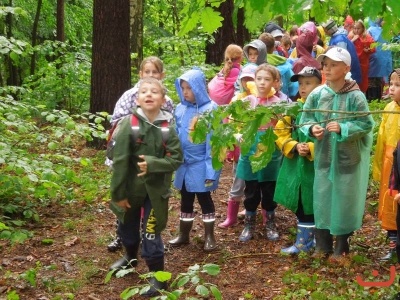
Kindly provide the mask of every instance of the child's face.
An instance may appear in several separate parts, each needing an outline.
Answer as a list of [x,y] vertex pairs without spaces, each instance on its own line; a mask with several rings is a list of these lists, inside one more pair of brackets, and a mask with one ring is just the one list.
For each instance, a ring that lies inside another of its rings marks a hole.
[[163,94],[160,86],[154,83],[142,83],[139,88],[137,103],[142,109],[144,113],[154,113],[158,112],[161,108],[165,101],[165,98]]
[[393,101],[394,101],[400,105],[400,79],[399,75],[396,74],[398,73],[393,73],[390,77],[389,95]]
[[320,82],[318,78],[314,76],[307,77],[303,76],[299,76],[298,83],[299,81],[299,93],[301,97],[301,98],[306,99],[313,89],[314,89],[320,85]]
[[193,92],[190,86],[186,81],[182,80],[181,81],[181,85],[182,93],[184,97],[188,102],[195,103],[195,97]]
[[241,84],[245,92],[246,91],[248,94],[249,90],[249,89],[247,85],[248,82],[254,81],[254,79],[250,77],[243,77],[241,80]]
[[276,81],[275,79],[274,81],[272,74],[269,72],[265,70],[261,70],[256,74],[255,81],[257,88],[259,97],[266,97],[270,93],[271,89]]
[[250,47],[248,49],[248,61],[252,63],[256,63],[257,62],[258,54],[258,50],[254,48]]
[[139,75],[141,79],[151,77],[156,79],[161,80],[164,78],[164,73],[160,73],[155,65],[151,62],[147,62],[143,67],[143,71],[142,69],[139,73]]
[[347,66],[344,62],[340,61],[335,61],[327,57],[325,57],[323,61],[323,71],[325,75],[327,81],[329,81],[333,83],[338,82],[344,79],[346,75],[349,71],[351,66]]

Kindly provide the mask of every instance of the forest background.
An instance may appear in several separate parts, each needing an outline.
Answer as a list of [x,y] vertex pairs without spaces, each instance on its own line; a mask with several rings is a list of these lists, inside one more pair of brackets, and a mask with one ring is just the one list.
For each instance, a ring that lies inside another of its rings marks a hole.
[[[320,23],[332,17],[340,23],[348,13],[355,19],[384,17],[384,37],[388,40],[400,31],[400,2],[396,0],[347,0],[324,1],[313,0],[283,1],[244,0],[209,1],[199,0],[141,1],[127,0],[92,1],[86,0],[8,0],[0,2],[0,171],[0,251],[8,251],[35,238],[35,224],[43,224],[40,212],[55,204],[62,210],[77,203],[83,207],[92,207],[94,203],[107,201],[108,195],[109,173],[103,165],[105,131],[108,127],[107,121],[119,96],[137,81],[138,67],[144,56],[157,55],[164,61],[166,72],[165,83],[174,101],[178,101],[173,85],[174,79],[193,66],[201,67],[209,79],[220,69],[225,47],[232,42],[242,45],[258,36],[267,22],[273,19],[286,29],[309,20]],[[36,261],[37,267],[25,270],[21,269],[14,274],[2,263],[0,270],[5,274],[0,284],[8,287],[0,292],[7,295],[7,299],[17,299],[18,293],[14,285],[6,284],[11,279],[23,279],[33,286],[37,285],[36,275],[42,267]],[[386,102],[371,103],[371,110],[381,110]],[[399,45],[387,45],[393,51],[400,51]],[[231,141],[227,136],[221,143],[228,145]],[[368,204],[373,209],[377,206],[373,201]],[[371,182],[372,194],[377,183]],[[374,115],[378,125],[381,116]],[[52,244],[52,239],[40,242]]]

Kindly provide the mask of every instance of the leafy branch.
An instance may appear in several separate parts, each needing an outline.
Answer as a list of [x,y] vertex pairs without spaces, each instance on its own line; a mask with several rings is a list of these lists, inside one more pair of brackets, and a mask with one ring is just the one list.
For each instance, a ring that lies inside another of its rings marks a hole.
[[[264,135],[258,138],[257,133],[260,127],[265,124],[275,124],[278,120],[282,120],[286,126],[282,129],[295,128],[299,128],[306,125],[312,125],[361,117],[372,114],[399,114],[400,111],[392,111],[380,110],[365,112],[353,112],[337,110],[327,110],[315,109],[301,110],[299,105],[295,103],[288,104],[286,103],[269,106],[260,106],[252,109],[249,102],[239,100],[231,103],[225,106],[220,106],[214,110],[200,115],[191,136],[194,143],[200,143],[204,142],[209,134],[211,134],[210,140],[212,152],[212,159],[213,167],[218,170],[222,168],[228,150],[233,150],[235,145],[240,144],[241,155],[248,155],[251,149],[259,138],[255,153],[249,156],[253,172],[259,171],[269,163],[276,148],[275,145],[276,136],[273,131],[273,126],[267,127]],[[288,123],[283,117],[288,115],[294,118],[301,112],[317,112],[331,114],[336,117],[329,118],[319,122],[305,123],[297,125]]]

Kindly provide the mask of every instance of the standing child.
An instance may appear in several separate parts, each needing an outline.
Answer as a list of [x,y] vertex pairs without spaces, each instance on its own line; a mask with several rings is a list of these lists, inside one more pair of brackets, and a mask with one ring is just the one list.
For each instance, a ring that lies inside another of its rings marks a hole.
[[[253,238],[254,234],[256,218],[256,210],[261,201],[262,208],[266,211],[267,218],[265,228],[266,237],[270,240],[277,240],[279,236],[275,221],[275,209],[277,205],[273,200],[276,182],[282,156],[279,150],[274,151],[271,160],[266,167],[255,173],[253,173],[250,161],[250,156],[256,153],[260,139],[264,135],[267,128],[275,125],[276,121],[273,121],[260,127],[257,134],[255,142],[248,153],[240,156],[237,168],[237,176],[245,181],[245,196],[244,205],[246,210],[245,215],[245,227],[238,239],[242,242],[246,242]],[[255,75],[255,81],[257,89],[257,96],[249,96],[244,99],[250,101],[253,108],[259,105],[268,106],[276,104],[283,101],[275,96],[274,84],[278,79],[278,75],[279,71],[275,67],[265,64],[261,64],[257,69]]]
[[[234,226],[237,222],[237,217],[241,200],[244,195],[245,181],[241,179],[236,176],[237,165],[237,161],[240,153],[240,149],[238,145],[236,145],[234,151],[227,153],[230,155],[233,162],[233,171],[234,179],[229,193],[229,197],[227,211],[227,215],[226,220],[218,224],[218,228],[228,228]],[[241,100],[252,94],[254,95],[256,93],[256,89],[254,83],[254,79],[255,73],[257,66],[254,64],[249,64],[244,67],[239,77],[240,83],[240,92],[231,101]]]
[[[353,232],[361,227],[365,204],[369,175],[369,165],[372,142],[372,129],[374,124],[365,96],[360,90],[356,82],[344,79],[351,67],[351,57],[349,52],[343,48],[335,47],[318,57],[318,61],[322,63],[327,83],[317,88],[311,92],[306,101],[300,122],[302,125],[301,130],[306,136],[311,137],[315,144],[315,155],[314,159],[315,177],[313,191],[314,199],[313,204],[316,228],[315,234],[316,242],[316,251],[328,256],[333,250],[333,235],[337,237],[333,254],[337,256],[349,253],[349,238]],[[366,111],[366,115],[348,115],[339,111],[362,113]],[[315,112],[307,110],[320,110]]]
[[[150,272],[164,270],[164,246],[160,234],[166,226],[168,215],[168,200],[170,193],[170,183],[172,179],[172,174],[182,162],[183,156],[178,137],[173,126],[169,126],[169,136],[165,145],[162,140],[161,123],[166,122],[173,124],[173,114],[160,110],[165,101],[165,87],[155,78],[145,78],[140,81],[137,101],[138,107],[133,113],[139,120],[139,137],[135,142],[131,122],[132,115],[126,117],[121,120],[115,136],[115,142],[113,160],[113,170],[111,182],[111,200],[110,207],[119,218],[118,232],[126,251],[125,255],[111,266],[111,269],[118,269],[129,266],[137,266],[137,256],[141,239],[140,235],[141,209],[144,206],[143,234],[141,255],[145,260]],[[153,277],[150,280],[151,288],[144,296],[153,296],[158,294],[158,290],[166,288],[166,284]]]
[[[396,135],[398,139],[397,146],[394,151],[393,156],[393,161],[392,174],[390,180],[390,189],[398,191],[393,200],[397,203],[397,213],[396,217],[397,231],[397,239],[396,248],[398,263],[400,263],[400,208],[399,209],[400,203],[400,138],[397,130]],[[400,68],[396,68],[390,75],[389,88],[388,92],[390,97],[397,107],[396,111],[400,104]],[[389,116],[393,116],[390,113]]]
[[[284,155],[283,162],[278,176],[274,199],[278,203],[293,211],[296,215],[298,220],[296,242],[291,246],[280,251],[289,254],[297,254],[301,251],[309,251],[314,245],[314,224],[313,201],[314,165],[314,144],[311,139],[304,135],[298,127],[300,121],[301,113],[293,119],[291,116],[284,116],[285,121],[279,120],[275,128],[275,133],[278,137],[276,143],[278,147]],[[298,105],[302,108],[309,94],[317,87],[321,84],[322,76],[318,69],[311,67],[305,67],[296,75],[292,75],[291,81],[299,81],[299,91],[300,97],[297,101]]]
[[[387,234],[389,242],[389,252],[384,256],[380,260],[390,260],[394,254],[395,250],[397,237],[396,214],[396,206],[392,206],[394,195],[390,192],[389,185],[389,178],[393,163],[393,152],[397,143],[400,139],[400,114],[394,113],[384,113],[379,128],[373,163],[373,178],[380,183],[379,195],[378,218],[382,221],[381,225],[383,229],[387,230]],[[384,110],[389,111],[400,112],[399,80],[400,72],[400,68],[393,71],[389,77],[390,87],[389,93],[392,101],[385,106]]]
[[180,246],[184,244],[188,244],[190,239],[190,233],[195,215],[194,212],[194,202],[196,195],[202,210],[202,217],[205,230],[205,238],[204,251],[213,251],[217,246],[214,235],[215,209],[211,194],[218,186],[220,171],[213,170],[212,163],[210,141],[210,135],[207,136],[207,140],[203,143],[197,144],[192,143],[190,135],[200,114],[208,112],[216,108],[218,105],[211,101],[207,92],[206,80],[203,72],[197,69],[193,69],[186,72],[175,81],[175,85],[181,102],[176,108],[175,115],[178,135],[181,142],[184,155],[184,162],[176,172],[174,183],[175,187],[180,190],[181,196],[181,206],[179,236],[168,243],[172,246]]
[[[138,92],[139,88],[137,83],[134,87],[125,92],[116,103],[112,117],[110,121],[111,125],[115,124],[119,120],[124,117],[131,114],[137,106]],[[142,79],[150,77],[154,78],[158,80],[162,80],[165,76],[163,62],[159,58],[154,56],[149,56],[151,57],[144,58],[140,66],[139,78]],[[122,246],[120,237],[116,233],[116,238],[109,244],[108,244],[107,248],[110,252],[114,252],[122,248]],[[166,95],[165,98],[166,100],[163,104],[162,108],[172,113],[174,108],[172,100]],[[112,163],[108,158],[105,163],[111,167]],[[117,226],[118,228],[118,221]]]
[[209,82],[208,87],[209,94],[211,99],[219,105],[224,105],[229,104],[234,94],[235,89],[234,86],[240,72],[241,67],[241,63],[243,59],[243,50],[240,46],[233,44],[229,44],[226,49],[224,56],[224,66],[222,70]]

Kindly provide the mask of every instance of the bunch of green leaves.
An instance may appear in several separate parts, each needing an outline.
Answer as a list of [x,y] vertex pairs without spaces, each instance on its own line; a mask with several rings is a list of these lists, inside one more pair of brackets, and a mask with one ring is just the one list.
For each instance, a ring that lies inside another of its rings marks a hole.
[[[275,150],[275,144],[276,136],[273,131],[273,127],[268,127],[263,135],[258,134],[259,128],[263,125],[270,123],[271,121],[279,119],[281,115],[296,115],[299,110],[299,106],[290,104],[280,104],[269,106],[261,106],[254,108],[250,108],[250,102],[238,100],[230,103],[229,105],[216,107],[218,108],[214,110],[203,114],[199,117],[194,130],[191,136],[194,143],[201,143],[210,138],[212,153],[212,161],[213,167],[217,170],[221,169],[228,150],[233,150],[235,144],[240,140],[240,148],[243,155],[251,154],[249,157],[253,172],[257,172],[267,165],[272,158],[272,154]],[[230,122],[222,122],[229,117]]]
[[[202,274],[206,274],[212,276],[217,276],[220,272],[220,267],[215,264],[206,264],[202,266],[196,264],[189,267],[188,272],[179,274],[170,285],[170,289],[176,289],[170,292],[166,291],[160,291],[161,295],[151,299],[170,300],[182,299],[185,295],[189,295],[193,294],[193,291],[203,299],[204,297],[208,299],[211,295],[217,300],[222,299],[221,293],[216,285],[208,282],[203,278]],[[128,299],[146,292],[150,289],[150,284],[148,283],[138,286],[130,287],[124,290],[120,295],[121,299]],[[146,279],[154,276],[158,281],[162,282],[169,281],[173,275],[170,272],[160,271],[140,275],[142,279]],[[129,273],[134,272],[134,269],[124,269],[117,271],[113,270],[108,273],[105,280],[105,283],[109,282],[114,273],[118,277],[122,277]],[[195,297],[189,297],[194,300],[199,299]]]
[[[51,200],[60,203],[72,201],[81,196],[82,185],[88,189],[90,182],[93,193],[98,192],[98,179],[93,176],[93,164],[90,159],[79,155],[78,149],[83,147],[85,142],[96,138],[105,138],[105,131],[102,124],[106,116],[97,116],[88,114],[78,115],[72,115],[62,110],[47,111],[44,106],[34,106],[15,100],[9,96],[0,98],[0,129],[2,136],[0,143],[0,181],[2,185],[0,192],[0,238],[8,239],[14,242],[21,242],[31,234],[21,228],[28,221],[38,221],[39,217],[35,209],[40,205],[47,205]],[[84,176],[86,168],[91,175]],[[77,169],[78,167],[82,172],[78,174]],[[92,195],[88,202],[93,200]]]
[[47,41],[42,44],[35,47],[34,50],[37,54],[39,68],[34,75],[27,77],[24,82],[23,87],[30,93],[24,93],[21,98],[25,101],[34,105],[44,104],[48,110],[55,109],[66,110],[73,113],[81,113],[87,111],[89,107],[90,91],[91,58],[90,45],[86,45],[74,46],[68,43]]

